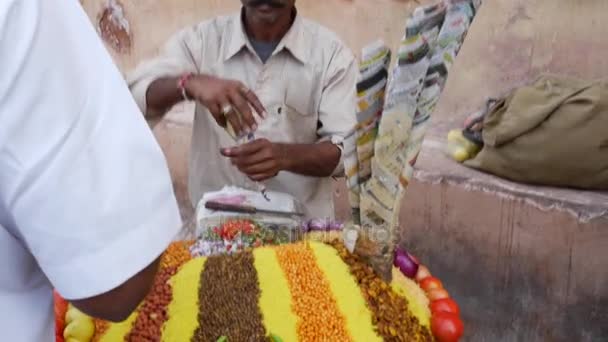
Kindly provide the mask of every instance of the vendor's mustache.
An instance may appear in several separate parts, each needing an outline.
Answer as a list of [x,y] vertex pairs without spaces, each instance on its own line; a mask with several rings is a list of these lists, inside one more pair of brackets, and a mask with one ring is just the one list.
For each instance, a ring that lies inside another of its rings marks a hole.
[[267,5],[274,8],[284,8],[286,4],[272,0],[254,0],[250,2],[249,1],[248,6],[253,7],[258,7],[263,5]]

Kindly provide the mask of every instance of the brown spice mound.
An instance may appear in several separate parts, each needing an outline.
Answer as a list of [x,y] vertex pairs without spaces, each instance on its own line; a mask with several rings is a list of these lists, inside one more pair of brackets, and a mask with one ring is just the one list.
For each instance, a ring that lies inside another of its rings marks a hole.
[[367,304],[371,311],[373,323],[376,328],[376,332],[386,341],[426,341],[435,341],[429,329],[421,325],[416,317],[409,312],[407,300],[399,295],[385,282],[375,273],[371,267],[363,262],[358,255],[350,253],[339,240],[335,240],[329,244],[337,250],[339,255],[349,267],[351,272],[356,279],[360,287]]
[[199,302],[200,308],[198,318],[200,325],[195,332],[192,341],[197,342],[216,342],[221,336],[226,336],[228,341],[267,341],[266,334],[258,304],[260,292],[256,271],[254,267],[254,260],[252,252],[244,252],[233,255],[213,256],[208,258],[201,276],[199,291]]
[[101,338],[105,333],[109,327],[109,323],[106,321],[98,319],[94,319],[95,331],[95,333],[91,341],[92,342],[99,342]]
[[172,289],[169,280],[172,276],[176,274],[178,267],[167,267],[165,268],[160,268],[155,279],[152,289],[139,308],[137,317],[130,331],[125,340],[131,342],[135,342],[144,341],[148,342],[161,340],[161,330],[164,323],[168,318],[167,308],[172,299]]

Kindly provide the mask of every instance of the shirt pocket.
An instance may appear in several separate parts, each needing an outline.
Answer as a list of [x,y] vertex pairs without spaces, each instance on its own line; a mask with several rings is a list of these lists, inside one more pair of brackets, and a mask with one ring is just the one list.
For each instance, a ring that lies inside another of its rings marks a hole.
[[295,101],[287,99],[281,104],[280,112],[281,110],[282,121],[284,125],[284,130],[289,133],[293,142],[300,143],[312,143],[317,140],[318,116],[310,110],[309,105],[303,101]]
[[310,71],[302,68],[286,72],[277,72],[273,74],[273,86],[260,90],[259,97],[266,107],[269,116],[259,127],[259,136],[265,137],[274,142],[299,143],[312,143],[317,141],[317,130],[318,112],[315,108],[315,93],[317,89],[313,75]]
[[312,68],[307,67],[303,67],[294,72],[291,77],[288,76],[283,80],[284,84],[284,93],[283,104],[290,115],[297,115],[307,117],[317,117],[318,115],[317,104],[319,96],[317,93],[319,86],[316,74]]
[[287,122],[292,135],[295,137],[296,142],[301,143],[314,143],[317,139],[318,117],[318,112],[316,109],[316,85],[308,77],[299,77],[296,79],[291,79],[287,81],[284,98],[281,104],[281,108],[283,120]]

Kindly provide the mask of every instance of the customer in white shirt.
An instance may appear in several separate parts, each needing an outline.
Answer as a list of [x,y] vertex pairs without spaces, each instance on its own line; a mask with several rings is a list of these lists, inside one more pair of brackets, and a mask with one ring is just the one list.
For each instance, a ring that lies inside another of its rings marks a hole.
[[0,4],[0,261],[0,334],[2,341],[51,342],[54,335],[52,293],[53,288],[85,313],[113,321],[124,320],[147,294],[155,275],[159,256],[177,233],[181,223],[165,159],[128,89],[77,0],[2,0]]

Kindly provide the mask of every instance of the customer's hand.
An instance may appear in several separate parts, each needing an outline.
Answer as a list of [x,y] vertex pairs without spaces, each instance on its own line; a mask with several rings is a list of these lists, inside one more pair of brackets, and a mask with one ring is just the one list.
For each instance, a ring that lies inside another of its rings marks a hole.
[[255,181],[263,181],[275,177],[281,171],[287,169],[287,156],[283,145],[270,142],[266,139],[257,139],[249,143],[234,147],[221,150],[222,155],[229,158],[234,165],[251,179]]
[[185,88],[188,95],[196,100],[207,108],[213,116],[216,122],[225,128],[228,120],[237,135],[242,135],[257,130],[257,124],[252,109],[253,109],[261,119],[266,116],[266,111],[256,95],[252,91],[239,81],[223,79],[208,75],[196,75],[185,84]]

